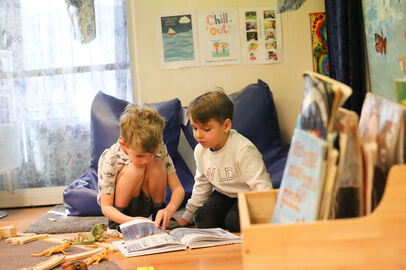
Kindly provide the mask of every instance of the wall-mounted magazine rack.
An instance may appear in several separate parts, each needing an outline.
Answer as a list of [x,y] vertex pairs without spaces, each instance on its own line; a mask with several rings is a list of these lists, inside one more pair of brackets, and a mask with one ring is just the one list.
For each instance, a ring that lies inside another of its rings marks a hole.
[[277,190],[261,192],[254,192],[240,193],[238,197],[243,245],[242,249],[244,270],[263,269],[352,269],[406,269],[406,165],[395,165],[390,170],[384,195],[380,203],[373,213],[364,217],[295,224],[270,224],[271,219],[277,196]]

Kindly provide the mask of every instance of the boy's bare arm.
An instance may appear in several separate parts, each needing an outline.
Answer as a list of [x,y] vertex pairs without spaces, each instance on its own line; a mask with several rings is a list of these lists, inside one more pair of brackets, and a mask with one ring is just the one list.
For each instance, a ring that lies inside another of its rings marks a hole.
[[171,218],[173,215],[179,207],[182,202],[184,198],[185,192],[176,173],[172,173],[168,175],[168,184],[170,188],[172,193],[170,201],[167,206],[168,210],[172,211],[172,213]]
[[166,207],[158,212],[155,221],[155,225],[158,226],[162,223],[162,228],[166,228],[170,218],[171,218],[179,207],[183,200],[185,192],[180,182],[176,173],[172,173],[168,175],[168,184],[170,188],[172,193],[170,201]]
[[101,193],[101,208],[103,215],[112,220],[120,224],[130,221],[134,219],[145,219],[142,217],[131,217],[126,215],[122,213],[113,206],[114,198],[114,194],[109,195]]

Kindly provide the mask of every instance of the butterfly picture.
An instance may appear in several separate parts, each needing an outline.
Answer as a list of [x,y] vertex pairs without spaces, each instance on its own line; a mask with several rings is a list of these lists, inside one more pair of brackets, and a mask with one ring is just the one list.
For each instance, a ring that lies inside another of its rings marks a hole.
[[382,28],[381,30],[381,35],[375,33],[375,48],[378,53],[382,54],[386,54],[386,43],[387,41],[383,34]]

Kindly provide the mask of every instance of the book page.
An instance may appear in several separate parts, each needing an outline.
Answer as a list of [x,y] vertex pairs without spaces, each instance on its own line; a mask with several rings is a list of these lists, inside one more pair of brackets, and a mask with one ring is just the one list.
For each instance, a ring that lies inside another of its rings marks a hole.
[[147,249],[141,250],[137,250],[129,252],[124,241],[115,241],[114,240],[113,245],[117,247],[120,252],[127,257],[132,257],[145,255],[161,253],[174,251],[181,250],[185,250],[186,246],[182,244],[168,244]]
[[222,245],[236,243],[241,243],[241,239],[240,237],[220,228],[200,229],[182,228],[178,228],[171,231],[170,230],[170,234],[176,238],[185,245],[186,245],[190,248],[208,247],[209,246]]
[[156,226],[153,222],[149,220],[144,220],[138,219],[120,225],[120,228],[123,235],[124,241],[126,247],[128,252],[144,250],[149,249],[160,246],[171,245],[177,245],[182,244],[176,239],[170,235],[164,230]]

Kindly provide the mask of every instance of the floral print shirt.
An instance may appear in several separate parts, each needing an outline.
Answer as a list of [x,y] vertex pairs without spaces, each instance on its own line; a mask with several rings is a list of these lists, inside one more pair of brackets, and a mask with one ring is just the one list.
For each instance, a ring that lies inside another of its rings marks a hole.
[[[122,149],[118,141],[109,148],[104,151],[100,157],[98,164],[98,189],[99,193],[97,197],[97,201],[100,205],[100,193],[109,195],[114,194],[115,190],[116,179],[119,173],[123,167],[131,162],[130,158]],[[162,142],[158,147],[157,151],[154,153],[155,157],[160,158],[165,166],[168,174],[174,173],[176,171],[172,160],[169,155],[165,144]]]

